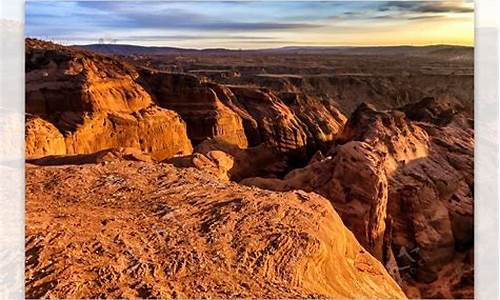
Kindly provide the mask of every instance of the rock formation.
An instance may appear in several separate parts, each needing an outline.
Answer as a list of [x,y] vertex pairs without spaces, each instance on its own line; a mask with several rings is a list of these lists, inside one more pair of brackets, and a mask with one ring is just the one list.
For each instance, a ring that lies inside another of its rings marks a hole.
[[243,149],[216,138],[214,139],[208,139],[195,147],[193,155],[169,159],[167,162],[172,163],[178,167],[195,167],[201,170],[209,170],[212,174],[216,174],[223,179],[229,179],[237,182],[245,178],[258,176],[275,177],[283,176],[290,168],[290,164],[289,159],[268,143],[263,143],[257,146]]
[[283,92],[279,94],[280,99],[289,107],[302,123],[307,136],[306,144],[310,151],[317,149],[327,150],[329,145],[333,142],[344,125],[347,119],[333,103],[309,96],[303,93],[291,92]]
[[406,120],[404,113],[397,111],[390,111],[378,112],[373,106],[363,103],[354,111],[344,129],[340,135],[338,143],[343,143],[347,141],[363,141],[373,146],[374,148],[387,154],[385,162],[385,168],[389,175],[402,165],[417,159],[428,156],[429,147],[428,142],[429,138],[425,130]]
[[298,93],[288,93],[276,94],[266,89],[238,86],[226,86],[211,84],[211,88],[219,95],[219,99],[241,117],[249,146],[254,147],[265,144],[279,152],[282,158],[292,167],[302,166],[314,152],[320,149],[326,149],[339,133],[346,121],[346,117],[333,105]]
[[344,225],[327,200],[317,195],[300,192],[278,193],[222,182],[211,176],[193,169],[178,169],[166,164],[116,161],[97,165],[42,167],[27,165],[26,242],[26,297],[31,298],[51,297],[64,298],[235,298],[302,298],[309,297],[332,298],[406,298],[403,293],[381,264],[359,245],[354,236]]
[[411,120],[435,124],[441,126],[454,126],[462,128],[473,128],[473,118],[472,111],[468,110],[465,106],[455,99],[450,97],[441,97],[437,98],[433,97],[425,97],[420,101],[406,105],[400,108],[401,111],[405,112],[406,116]]
[[55,113],[72,112],[94,112],[107,111],[125,113],[131,113],[147,107],[153,104],[150,95],[138,84],[134,81],[138,75],[132,66],[123,63],[111,58],[97,55],[91,52],[80,51],[72,48],[37,40],[26,39],[26,112],[46,117]]
[[[131,65],[112,58],[73,48],[31,39],[26,39],[26,105],[28,113],[52,125],[51,136],[62,135],[66,149],[53,152],[52,145],[43,145],[47,150],[33,148],[31,139],[26,152],[28,157],[58,154],[73,154],[90,153],[109,148],[124,147],[133,147],[149,153],[158,160],[191,153],[191,144],[197,145],[208,139],[216,139],[243,149],[266,144],[283,154],[283,160],[292,164],[288,168],[302,166],[314,152],[331,143],[347,119],[334,105],[300,94],[286,93],[278,94],[256,87],[226,86],[202,80],[193,75],[177,73],[170,73]],[[32,126],[27,129],[27,136],[47,136],[46,130]],[[45,143],[56,144],[61,142],[50,141]]]
[[155,98],[157,103],[161,106],[178,112],[187,124],[188,135],[195,145],[201,142],[208,137],[213,138],[217,137],[229,143],[234,144],[243,148],[247,147],[248,143],[243,127],[241,118],[234,112],[220,101],[215,91],[196,77],[192,75],[161,72],[152,70],[145,69],[141,71],[141,81]]
[[110,58],[49,43],[28,39],[26,43],[26,102],[27,112],[34,115],[27,120],[26,135],[26,158],[57,154],[73,154],[90,153],[112,147],[133,147],[151,153],[155,158],[162,159],[180,154],[189,154],[192,150],[191,143],[186,134],[185,123],[175,112],[156,106],[148,93],[135,80],[138,75],[132,67]]
[[66,148],[64,136],[60,132],[53,124],[38,117],[31,115],[26,116],[25,138],[26,158],[46,156],[47,155],[51,155],[66,154]]
[[[474,85],[473,71],[467,74],[427,74],[419,72],[418,68],[411,66],[407,71],[404,63],[385,62],[379,58],[364,58],[356,55],[355,58],[344,57],[345,61],[344,72],[338,69],[339,57],[330,57],[336,62],[334,70],[324,70],[320,68],[313,70],[314,74],[308,74],[306,68],[292,70],[283,74],[257,74],[251,73],[235,78],[229,78],[220,82],[228,84],[249,85],[267,88],[276,93],[300,92],[312,97],[336,103],[342,113],[349,115],[363,102],[370,103],[380,110],[396,108],[417,102],[426,97],[448,98],[454,102],[461,103],[469,113],[473,111]],[[404,70],[388,70],[394,67],[386,64],[398,65]],[[356,67],[360,69],[369,68],[370,70],[352,72]],[[280,72],[279,68],[271,71]],[[328,60],[323,58],[326,65]],[[410,77],[408,72],[413,73]],[[422,62],[413,63],[417,65]]]
[[[460,275],[462,270],[442,272],[443,267],[460,264],[466,268],[473,268],[473,264],[464,258],[465,252],[473,248],[473,150],[474,144],[472,130],[451,126],[442,127],[429,123],[410,122],[402,112],[392,111],[380,112],[367,105],[361,105],[351,116],[338,140],[339,145],[333,147],[326,158],[312,163],[304,168],[292,171],[282,179],[250,178],[243,180],[242,184],[259,186],[267,189],[284,191],[298,189],[317,192],[329,199],[343,218],[344,223],[353,231],[360,242],[375,256],[387,265],[394,265],[393,259],[397,259],[399,272],[395,270],[394,277],[399,278],[401,272],[402,283],[411,297],[413,287],[421,288],[418,296],[427,297],[472,296],[473,292],[470,271]],[[449,280],[464,281],[459,290],[455,285],[438,285]],[[390,233],[385,229],[390,226]]]
[[378,151],[368,144],[363,142],[349,142],[349,143],[336,147],[332,155],[320,161],[310,164],[304,168],[294,170],[286,175],[284,179],[250,178],[244,179],[241,183],[245,185],[256,185],[267,189],[284,191],[298,189],[310,192],[315,192],[331,200],[347,226],[356,236],[359,242],[377,258],[382,261],[387,199],[387,180],[384,167],[385,154]]

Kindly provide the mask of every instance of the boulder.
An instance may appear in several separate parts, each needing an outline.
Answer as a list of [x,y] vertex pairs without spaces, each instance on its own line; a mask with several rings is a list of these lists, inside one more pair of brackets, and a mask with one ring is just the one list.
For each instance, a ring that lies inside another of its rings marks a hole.
[[26,115],[25,136],[25,154],[26,158],[30,158],[39,157],[47,155],[57,155],[66,154],[66,148],[64,136],[61,133],[53,124],[39,117],[31,115]]

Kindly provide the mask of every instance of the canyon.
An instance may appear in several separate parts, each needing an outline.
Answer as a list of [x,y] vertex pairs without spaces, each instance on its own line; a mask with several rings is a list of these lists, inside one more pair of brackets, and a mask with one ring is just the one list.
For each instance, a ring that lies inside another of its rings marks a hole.
[[240,51],[220,49],[198,50],[110,45],[64,46],[40,40],[26,38],[26,296],[30,298],[404,298],[474,298],[474,145],[473,48],[446,46],[416,47],[329,48],[287,48]]

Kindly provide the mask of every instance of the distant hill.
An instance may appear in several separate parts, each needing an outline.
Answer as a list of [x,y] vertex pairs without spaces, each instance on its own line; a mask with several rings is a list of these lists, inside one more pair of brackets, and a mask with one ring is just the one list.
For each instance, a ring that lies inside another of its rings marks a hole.
[[169,55],[205,53],[224,53],[239,52],[239,50],[233,50],[221,48],[201,49],[203,50],[186,48],[167,47],[147,46],[143,46],[120,44],[91,44],[89,45],[76,45],[72,47],[74,47],[92,51],[97,53],[111,55]]
[[220,54],[243,53],[292,54],[329,54],[352,55],[395,55],[431,57],[446,59],[473,59],[474,53],[474,47],[447,45],[413,46],[398,46],[360,47],[298,47],[292,46],[288,47],[264,49],[252,50],[234,50],[221,48],[205,49],[200,50],[196,49],[168,47],[152,47],[121,44],[91,44],[74,46],[81,48],[104,54],[113,55],[168,55],[191,54]]
[[197,50],[179,48],[169,47],[151,47],[131,45],[121,44],[92,44],[88,45],[77,45],[73,47],[81,48],[99,53],[105,54],[118,55],[164,55],[188,52],[195,51]]

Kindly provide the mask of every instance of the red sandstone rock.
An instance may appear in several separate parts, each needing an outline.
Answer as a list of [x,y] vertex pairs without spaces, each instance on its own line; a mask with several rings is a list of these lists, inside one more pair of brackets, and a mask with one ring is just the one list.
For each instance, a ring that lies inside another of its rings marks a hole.
[[227,142],[245,148],[249,145],[243,128],[241,117],[221,102],[214,90],[194,76],[185,74],[178,74],[162,72],[145,69],[141,71],[141,82],[146,86],[157,102],[161,106],[178,112],[186,122],[189,137],[195,145],[207,138],[219,138]]
[[253,88],[241,87],[231,87],[231,90],[234,94],[235,99],[241,109],[247,112],[255,122],[256,128],[253,130],[247,129],[247,132],[254,132],[248,136],[250,145],[257,145],[264,142],[268,142],[282,152],[296,151],[299,156],[306,156],[305,149],[307,137],[303,129],[299,120],[287,105],[285,105],[277,96],[272,93]]
[[155,106],[149,94],[135,80],[139,76],[133,68],[114,59],[75,49],[35,40],[26,39],[26,102],[27,112],[39,117],[27,121],[26,134],[26,158],[58,154],[78,154],[91,153],[108,148],[125,147],[133,147],[149,153],[156,159],[163,159],[177,155],[191,154],[192,148],[191,143],[186,134],[186,125],[175,112]]
[[190,154],[192,150],[191,144],[186,135],[185,124],[176,113],[165,109],[154,106],[131,114],[109,113],[98,113],[90,115],[84,115],[83,119],[80,123],[74,124],[75,129],[66,135],[67,154],[90,153],[103,149],[117,147],[132,147],[151,154],[154,158],[160,160],[177,155],[183,155]]
[[[392,256],[398,261],[405,289],[411,294],[413,288],[417,287],[423,295],[434,295],[435,290],[427,290],[439,285],[432,282],[450,282],[461,270],[441,272],[441,268],[449,266],[465,251],[473,247],[473,151],[474,143],[472,130],[455,127],[441,127],[432,124],[411,122],[400,112],[381,112],[362,104],[352,115],[341,134],[340,145],[333,147],[325,159],[316,161],[304,168],[292,171],[283,179],[246,178],[242,183],[280,191],[299,189],[316,192],[330,199],[343,218],[344,222],[356,235],[362,244],[389,267]],[[455,294],[470,295],[472,282],[464,281]],[[384,232],[388,225],[386,216],[391,217],[390,232]],[[472,262],[466,263],[467,267],[473,268]],[[407,257],[406,252],[410,252],[414,257]],[[413,275],[408,270],[416,270]],[[399,276],[396,269],[395,278]]]
[[145,108],[153,104],[151,97],[135,80],[139,76],[133,68],[114,59],[92,53],[36,40],[26,39],[26,104],[27,112],[44,116],[48,116],[57,112],[107,111],[129,113]]
[[235,145],[226,142],[218,138],[213,139],[208,139],[196,146],[192,155],[172,158],[166,161],[173,164],[178,167],[194,167],[216,175],[220,178],[225,180],[229,179],[237,182],[247,177],[262,176],[272,177],[284,174],[290,168],[285,157],[267,143],[260,144],[259,146],[242,149]]
[[60,131],[51,123],[39,117],[27,115],[26,119],[25,138],[26,158],[40,157],[47,155],[53,155],[66,154],[66,147],[64,138]]
[[348,142],[350,143],[336,147],[332,155],[320,161],[310,164],[304,168],[295,170],[286,175],[285,179],[249,178],[240,182],[246,185],[256,185],[267,189],[284,191],[298,189],[310,192],[313,191],[331,200],[334,206],[341,216],[345,224],[355,235],[363,246],[377,258],[382,261],[387,199],[387,181],[384,166],[385,154],[377,151],[371,145],[361,142]]
[[31,298],[264,298],[405,298],[403,293],[381,264],[359,245],[354,236],[344,225],[327,200],[317,195],[300,192],[277,193],[221,182],[214,177],[193,169],[178,169],[166,164],[115,161],[106,164],[71,166],[39,167],[28,165],[26,173],[26,297]]

